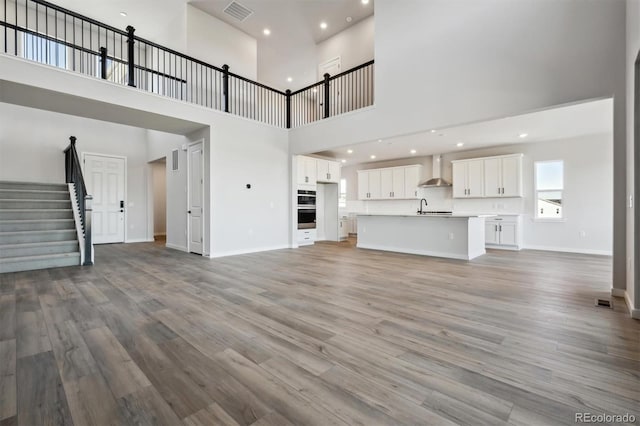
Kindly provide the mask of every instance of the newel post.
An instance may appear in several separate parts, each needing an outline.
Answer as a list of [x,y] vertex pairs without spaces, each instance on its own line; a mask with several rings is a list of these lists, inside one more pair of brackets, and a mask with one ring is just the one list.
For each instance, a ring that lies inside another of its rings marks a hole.
[[285,93],[286,93],[286,127],[287,129],[291,128],[291,90],[287,89]]
[[229,66],[226,64],[222,66],[223,72],[223,86],[224,106],[224,112],[229,112]]
[[328,118],[330,115],[330,91],[329,93],[330,87],[330,74],[326,73],[324,75],[324,100],[323,104],[324,110],[323,118]]
[[131,26],[127,26],[126,30],[127,32],[128,61],[128,86],[135,87],[134,72],[135,74],[135,67],[134,48],[135,40],[134,36],[135,28]]

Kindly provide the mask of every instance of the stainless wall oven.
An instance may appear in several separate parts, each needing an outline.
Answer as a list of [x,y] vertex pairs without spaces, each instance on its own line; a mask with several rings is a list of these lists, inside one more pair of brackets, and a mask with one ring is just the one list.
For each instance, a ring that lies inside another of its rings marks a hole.
[[298,204],[297,208],[298,214],[298,229],[316,229],[316,191],[306,190],[298,190]]

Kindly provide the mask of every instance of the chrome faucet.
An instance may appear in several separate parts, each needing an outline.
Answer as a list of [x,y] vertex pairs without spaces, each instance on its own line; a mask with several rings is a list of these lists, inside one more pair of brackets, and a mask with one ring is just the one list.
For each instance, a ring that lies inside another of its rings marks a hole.
[[424,212],[422,208],[422,203],[424,202],[425,207],[429,206],[428,205],[427,200],[424,198],[423,197],[420,201],[420,207],[418,211],[416,212],[419,214],[424,214]]

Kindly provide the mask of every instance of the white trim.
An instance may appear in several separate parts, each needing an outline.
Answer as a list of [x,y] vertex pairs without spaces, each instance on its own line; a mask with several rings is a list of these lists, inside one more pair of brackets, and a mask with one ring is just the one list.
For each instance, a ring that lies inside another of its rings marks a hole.
[[188,253],[188,249],[185,247],[169,243],[167,243],[166,242],[165,247],[168,248]]
[[611,290],[611,295],[615,297],[621,297],[625,298],[627,297],[626,290],[623,289],[613,288]]
[[612,256],[612,251],[610,250],[583,249],[577,248],[569,248],[546,246],[524,245],[522,248],[526,250],[536,250],[556,252],[561,252],[581,254],[597,255],[608,256]]
[[469,253],[469,255],[439,252],[424,250],[419,250],[404,248],[389,247],[385,246],[384,247],[380,246],[358,243],[357,248],[385,251],[397,252],[402,253],[427,256],[460,260],[471,260],[485,254],[485,250],[475,253]]
[[[185,212],[188,212],[190,208],[191,194],[191,185],[190,174],[192,165],[191,164],[190,148],[195,145],[200,144],[202,153],[201,157],[202,167],[202,192],[201,196],[202,204],[202,210],[201,215],[202,219],[201,236],[202,253],[200,255],[204,257],[206,244],[205,239],[205,225],[206,211],[204,177],[205,179],[205,163],[204,159],[205,139],[203,138],[188,144],[187,153],[187,168],[186,172],[187,184],[187,204]],[[191,226],[190,215],[186,213],[187,219],[187,252],[191,252],[190,241]]]
[[139,238],[137,239],[129,239],[125,241],[126,244],[133,243],[153,242],[154,242],[154,239],[143,238]]
[[82,162],[81,166],[84,177],[85,173],[85,156],[88,155],[106,157],[122,159],[124,160],[124,206],[125,204],[124,213],[124,239],[122,242],[126,243],[128,240],[128,194],[127,190],[128,182],[128,161],[126,156],[123,156],[107,154],[90,152],[86,152],[82,151]]
[[611,291],[612,296],[625,298],[624,299],[627,307],[631,317],[635,319],[640,319],[640,309],[635,309],[628,292],[624,289],[612,288]]
[[538,218],[534,217],[532,222],[541,223],[564,223],[568,221],[565,217],[559,218]]
[[211,258],[217,258],[231,256],[246,254],[277,250],[288,249],[292,247],[288,244],[284,244],[282,245],[274,246],[258,248],[253,249],[239,250],[223,252],[214,253],[208,256]]
[[68,183],[68,188],[70,195],[75,227],[76,229],[79,246],[80,254],[80,265],[83,265],[85,260],[85,245],[84,234],[80,225],[81,221],[80,216],[77,194],[74,183]]
[[518,246],[510,245],[490,244],[486,244],[485,247],[491,249],[503,250],[514,251],[520,251],[522,247]]

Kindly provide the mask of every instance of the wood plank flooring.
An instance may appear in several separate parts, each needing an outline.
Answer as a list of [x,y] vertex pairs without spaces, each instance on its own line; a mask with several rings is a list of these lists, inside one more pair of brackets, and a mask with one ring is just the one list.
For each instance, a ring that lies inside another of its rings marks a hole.
[[595,308],[595,297],[609,295],[612,259],[604,257],[529,251],[517,252],[494,251],[468,262],[356,249],[351,241],[210,260],[148,244],[98,246],[95,267],[65,268],[0,275],[0,425],[74,424],[79,425],[165,424],[170,425],[318,425],[573,424],[576,412],[640,415],[640,322],[630,319],[621,299],[615,299],[615,309]]

